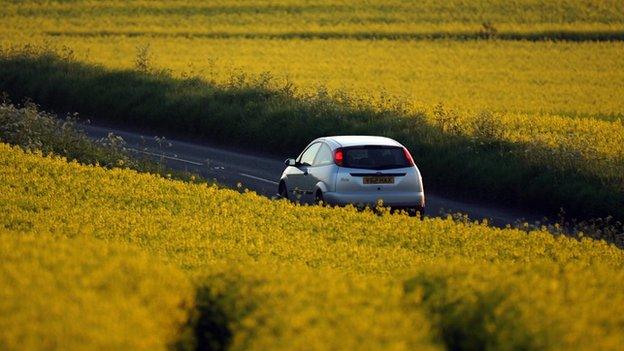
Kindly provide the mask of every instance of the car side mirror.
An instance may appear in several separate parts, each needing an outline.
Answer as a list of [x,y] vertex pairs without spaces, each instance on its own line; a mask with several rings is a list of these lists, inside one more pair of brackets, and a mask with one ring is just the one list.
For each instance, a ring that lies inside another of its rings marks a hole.
[[285,160],[284,163],[287,166],[296,166],[296,160],[292,158],[289,158]]

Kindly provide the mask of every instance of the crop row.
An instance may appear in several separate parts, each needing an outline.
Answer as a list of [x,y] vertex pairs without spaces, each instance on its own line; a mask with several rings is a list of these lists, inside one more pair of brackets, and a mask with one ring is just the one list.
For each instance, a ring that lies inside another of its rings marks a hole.
[[291,0],[274,2],[260,1],[241,3],[234,1],[216,1],[208,3],[196,0],[171,2],[163,1],[82,1],[60,2],[20,2],[16,4],[6,4],[3,8],[4,32],[83,34],[103,32],[142,33],[163,33],[271,35],[294,34],[306,38],[325,34],[362,36],[385,38],[404,35],[431,35],[492,37],[498,35],[512,39],[564,38],[577,40],[614,39],[621,40],[624,36],[624,8],[618,0],[599,1],[525,0],[512,3],[500,0],[482,0],[469,2],[456,0],[442,2],[432,1],[405,2],[396,0],[375,4],[352,1],[316,1],[303,3]]

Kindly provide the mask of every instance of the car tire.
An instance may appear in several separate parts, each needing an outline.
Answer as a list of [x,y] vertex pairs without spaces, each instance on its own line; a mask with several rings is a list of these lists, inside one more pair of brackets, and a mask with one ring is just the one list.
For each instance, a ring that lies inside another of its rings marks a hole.
[[284,181],[282,181],[279,183],[278,190],[278,194],[280,197],[281,198],[288,200],[289,200],[287,187]]

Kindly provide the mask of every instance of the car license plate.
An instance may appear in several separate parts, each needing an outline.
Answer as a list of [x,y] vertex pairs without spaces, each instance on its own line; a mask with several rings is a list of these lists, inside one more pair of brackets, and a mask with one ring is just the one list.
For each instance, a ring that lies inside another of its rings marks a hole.
[[393,184],[394,182],[394,177],[388,176],[370,176],[368,177],[364,177],[363,179],[363,183],[366,184]]

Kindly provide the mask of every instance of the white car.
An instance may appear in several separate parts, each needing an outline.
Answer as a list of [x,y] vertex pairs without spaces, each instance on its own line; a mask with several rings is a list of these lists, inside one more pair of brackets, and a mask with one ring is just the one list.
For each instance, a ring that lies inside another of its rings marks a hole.
[[417,213],[424,214],[425,198],[421,174],[416,166],[410,153],[403,145],[390,138],[374,136],[333,136],[319,138],[311,142],[296,159],[289,158],[285,162],[286,167],[279,181],[278,192],[280,197],[303,203],[325,203],[331,205],[352,205],[375,207],[382,201],[384,206],[396,209],[404,209],[413,214]]

